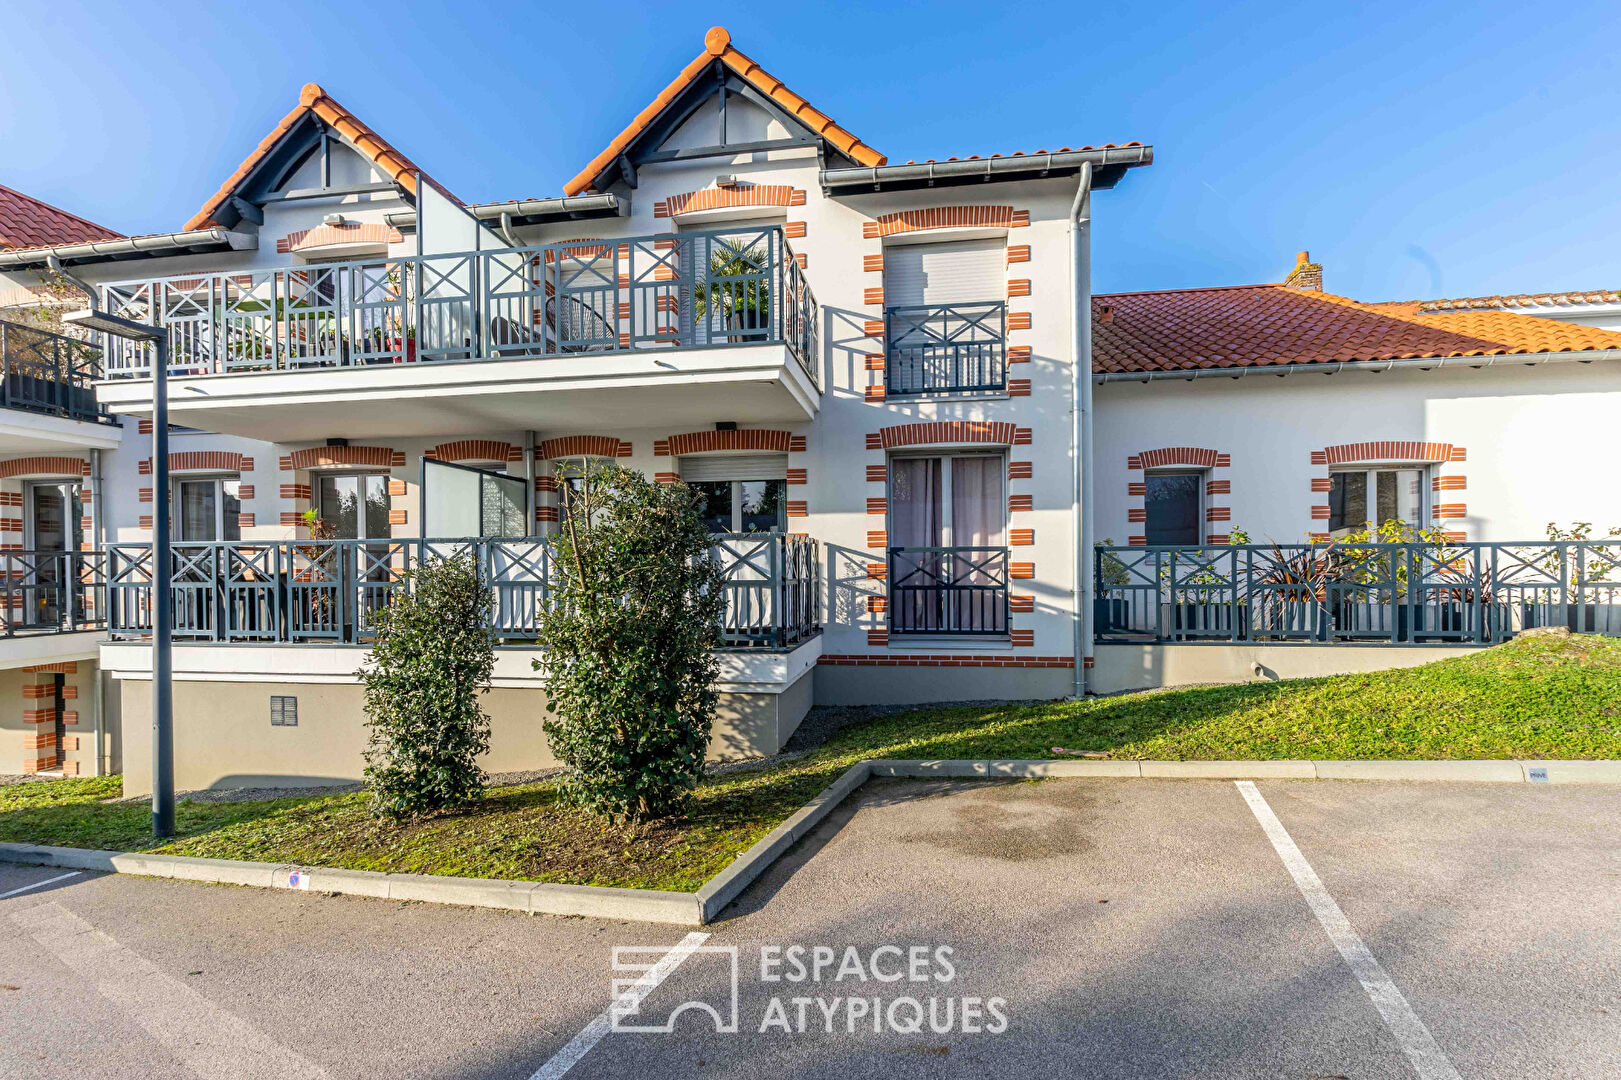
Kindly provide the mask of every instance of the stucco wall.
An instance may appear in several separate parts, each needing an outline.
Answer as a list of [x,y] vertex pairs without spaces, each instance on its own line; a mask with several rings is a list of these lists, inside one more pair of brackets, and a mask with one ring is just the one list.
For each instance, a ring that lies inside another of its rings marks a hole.
[[[367,738],[361,686],[351,683],[178,681],[173,690],[175,781],[177,790],[278,786],[327,786],[361,779]],[[811,679],[806,674],[781,694],[722,694],[709,746],[711,761],[775,754],[808,710]],[[491,750],[479,760],[482,768],[495,773],[556,767],[541,726],[549,714],[541,690],[497,687],[481,700],[492,725]],[[151,787],[151,682],[128,678],[117,683],[126,794],[145,794]],[[269,697],[274,694],[298,697],[298,726],[272,727],[269,721]]]
[[1214,644],[1167,645],[1101,644],[1096,647],[1092,686],[1099,695],[1163,687],[1260,682],[1411,667],[1477,651],[1466,647],[1440,646],[1393,647],[1389,646],[1236,645]]

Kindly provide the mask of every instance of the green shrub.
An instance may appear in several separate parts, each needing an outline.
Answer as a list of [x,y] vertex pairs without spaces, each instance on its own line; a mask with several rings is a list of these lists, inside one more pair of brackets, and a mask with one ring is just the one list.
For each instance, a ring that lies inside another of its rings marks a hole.
[[490,721],[479,706],[479,696],[488,690],[494,663],[493,640],[487,625],[491,589],[480,578],[475,558],[469,553],[425,560],[409,574],[391,604],[371,615],[375,639],[371,656],[360,672],[370,733],[365,774],[374,814],[400,820],[453,809],[481,797],[486,777],[475,761],[490,743]]
[[716,702],[718,625],[723,612],[722,571],[710,557],[710,540],[698,516],[696,494],[684,485],[662,485],[614,464],[592,464],[574,481],[566,499],[554,552],[552,600],[540,621],[545,689],[554,718],[544,725],[553,753],[571,769],[562,787],[569,801],[617,820],[642,820],[680,813],[702,775]]

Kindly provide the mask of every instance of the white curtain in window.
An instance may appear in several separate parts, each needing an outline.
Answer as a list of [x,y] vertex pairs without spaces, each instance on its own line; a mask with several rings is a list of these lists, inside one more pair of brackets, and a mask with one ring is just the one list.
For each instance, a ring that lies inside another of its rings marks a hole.
[[890,518],[892,533],[888,540],[893,546],[929,547],[942,546],[941,463],[940,458],[896,458],[891,463],[891,495]]
[[961,456],[952,460],[952,542],[955,547],[999,547],[1003,544],[1006,510],[1003,492],[1003,474],[1001,458],[992,456]]

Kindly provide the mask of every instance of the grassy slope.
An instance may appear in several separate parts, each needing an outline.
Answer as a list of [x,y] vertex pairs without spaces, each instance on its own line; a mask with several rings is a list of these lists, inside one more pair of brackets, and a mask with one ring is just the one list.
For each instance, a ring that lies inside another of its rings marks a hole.
[[[633,829],[609,825],[557,805],[552,787],[544,783],[497,789],[476,809],[407,826],[379,825],[367,816],[362,795],[231,804],[180,803],[180,839],[158,849],[170,853],[386,870],[672,889],[694,889],[854,762],[862,758],[1037,758],[1054,756],[1050,748],[1104,750],[1119,758],[1201,759],[1354,758],[1621,758],[1621,639],[1533,638],[1413,669],[1270,684],[1167,691],[1092,702],[918,710],[846,728],[812,756],[706,781],[690,819]],[[118,792],[115,778],[36,783],[0,789],[0,840],[133,850],[151,849],[146,805],[101,803]]]

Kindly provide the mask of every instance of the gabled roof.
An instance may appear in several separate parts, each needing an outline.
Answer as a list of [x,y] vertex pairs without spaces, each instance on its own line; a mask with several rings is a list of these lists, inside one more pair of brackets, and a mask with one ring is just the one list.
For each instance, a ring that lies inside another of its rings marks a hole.
[[792,91],[753,60],[732,46],[729,31],[717,25],[705,34],[705,49],[618,135],[576,176],[564,186],[565,195],[575,195],[590,189],[596,180],[641,133],[648,128],[667,107],[717,60],[769,98],[812,132],[861,167],[884,165],[887,159]]
[[1419,302],[1365,303],[1332,294],[1274,284],[1099,295],[1093,297],[1093,369],[1096,374],[1138,373],[1325,364],[1396,359],[1488,356],[1621,349],[1621,333],[1501,311],[1433,312]]
[[331,128],[412,197],[417,195],[416,175],[460,206],[461,201],[425,173],[372,129],[336,101],[317,83],[308,83],[302,89],[299,105],[287,114],[270,134],[265,137],[221,187],[185,225],[187,232],[219,224],[213,218],[253,173],[255,169],[306,116],[312,116]]
[[1621,303],[1621,294],[1614,290],[1601,290],[1531,294],[1498,295],[1421,301],[1419,311],[1432,312],[1520,308],[1569,309],[1591,304],[1610,304]]
[[121,239],[121,234],[10,188],[0,185],[0,249],[23,249],[86,241]]

